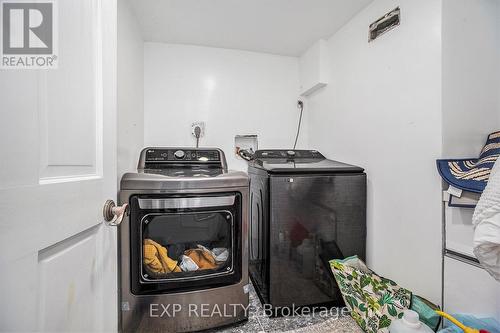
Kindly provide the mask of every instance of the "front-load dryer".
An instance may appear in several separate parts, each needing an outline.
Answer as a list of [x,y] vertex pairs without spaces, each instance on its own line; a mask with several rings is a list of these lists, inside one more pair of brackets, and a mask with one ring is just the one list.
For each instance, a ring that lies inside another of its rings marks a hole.
[[126,173],[121,179],[120,202],[130,204],[130,213],[119,226],[119,253],[120,327],[123,332],[149,331],[190,332],[222,326],[245,320],[248,314],[248,282],[247,228],[249,180],[244,172],[228,171],[224,154],[220,149],[169,148],[151,147],[141,151],[137,173]]

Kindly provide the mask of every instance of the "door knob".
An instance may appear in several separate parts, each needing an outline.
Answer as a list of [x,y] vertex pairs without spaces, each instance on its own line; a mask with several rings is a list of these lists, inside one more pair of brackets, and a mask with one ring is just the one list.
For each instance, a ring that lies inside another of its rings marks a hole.
[[125,203],[121,206],[117,206],[113,200],[107,200],[104,205],[103,210],[103,215],[105,223],[110,226],[118,226],[122,222],[123,218],[128,211],[129,205]]

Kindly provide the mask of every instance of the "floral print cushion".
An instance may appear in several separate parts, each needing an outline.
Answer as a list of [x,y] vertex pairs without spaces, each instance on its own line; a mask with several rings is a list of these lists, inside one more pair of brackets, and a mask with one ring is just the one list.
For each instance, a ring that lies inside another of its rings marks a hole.
[[388,332],[388,328],[393,320],[403,317],[403,310],[410,308],[412,293],[408,290],[401,287],[391,280],[381,277],[377,275],[367,268],[365,264],[356,256],[341,260],[335,259],[330,261],[331,268],[337,283],[342,293],[346,306],[350,309],[352,317],[364,331],[370,333],[381,332],[383,333]]

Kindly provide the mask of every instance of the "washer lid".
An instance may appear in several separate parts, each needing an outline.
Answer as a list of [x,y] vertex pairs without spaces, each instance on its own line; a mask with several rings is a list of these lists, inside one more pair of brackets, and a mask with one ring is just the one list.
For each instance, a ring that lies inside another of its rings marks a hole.
[[272,173],[353,173],[360,173],[365,170],[360,167],[332,160],[326,159],[322,154],[315,150],[260,150],[255,153],[255,159],[249,163],[249,167],[259,168]]

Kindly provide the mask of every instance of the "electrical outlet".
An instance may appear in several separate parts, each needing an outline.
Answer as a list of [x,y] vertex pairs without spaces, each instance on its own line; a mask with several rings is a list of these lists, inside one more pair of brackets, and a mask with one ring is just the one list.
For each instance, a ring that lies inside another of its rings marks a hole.
[[196,137],[195,131],[196,127],[199,127],[201,129],[200,134],[200,138],[203,137],[204,137],[205,131],[205,122],[201,121],[197,121],[199,122],[193,122],[191,126],[191,132],[194,137]]

